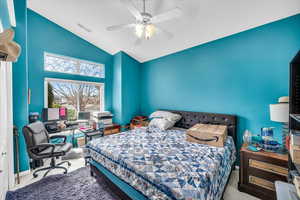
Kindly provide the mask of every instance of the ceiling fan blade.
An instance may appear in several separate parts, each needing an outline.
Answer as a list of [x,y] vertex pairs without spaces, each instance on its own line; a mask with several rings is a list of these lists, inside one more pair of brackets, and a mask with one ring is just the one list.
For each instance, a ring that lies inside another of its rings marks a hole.
[[127,8],[130,12],[138,21],[142,21],[143,18],[139,10],[135,7],[131,1],[132,0],[121,0],[121,1]]
[[135,46],[139,46],[142,42],[142,39],[140,38],[138,38],[134,43]]
[[181,16],[182,12],[181,9],[177,8],[171,10],[155,16],[151,19],[152,24],[153,23],[158,23],[170,20]]
[[108,31],[116,31],[126,28],[134,27],[136,25],[132,23],[133,24],[123,24],[110,26],[105,29]]
[[165,30],[159,27],[156,27],[157,32],[160,33],[164,34],[168,39],[171,39],[175,36],[173,34],[168,31]]

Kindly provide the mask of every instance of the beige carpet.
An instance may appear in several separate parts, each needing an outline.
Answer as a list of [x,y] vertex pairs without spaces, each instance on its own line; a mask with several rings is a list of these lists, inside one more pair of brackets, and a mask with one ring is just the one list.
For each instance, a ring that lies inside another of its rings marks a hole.
[[[225,192],[224,196],[224,200],[258,200],[258,199],[252,196],[245,193],[239,192],[237,188],[239,177],[238,173],[239,171],[235,169],[231,175],[230,180]],[[32,176],[32,173],[26,175],[21,177],[21,184],[17,185],[14,189],[16,189],[24,186],[39,180],[43,177],[43,171],[38,177],[34,179]],[[75,170],[84,166],[84,160],[85,159],[81,158],[79,159],[74,159],[69,161],[73,164],[69,167],[69,172]],[[48,174],[54,174],[61,173],[62,170],[53,170]]]
[[240,192],[239,192],[237,188],[238,186],[239,175],[239,171],[238,170],[234,170],[232,173],[224,195],[224,200],[257,200],[259,199],[246,193]]

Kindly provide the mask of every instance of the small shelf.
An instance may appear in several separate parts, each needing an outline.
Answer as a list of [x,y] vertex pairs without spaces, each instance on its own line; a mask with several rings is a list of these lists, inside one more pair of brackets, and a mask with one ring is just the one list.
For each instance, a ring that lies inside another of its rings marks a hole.
[[291,117],[295,120],[300,123],[300,114],[290,114],[290,118]]

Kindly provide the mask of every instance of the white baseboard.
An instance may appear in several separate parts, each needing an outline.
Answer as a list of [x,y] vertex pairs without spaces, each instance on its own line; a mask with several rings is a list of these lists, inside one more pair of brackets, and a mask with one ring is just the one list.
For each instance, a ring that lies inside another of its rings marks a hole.
[[239,170],[240,168],[240,166],[236,165],[235,168],[235,170]]
[[[20,177],[28,175],[32,172],[31,171],[30,169],[25,171],[20,172],[20,175],[19,173]],[[15,174],[15,178],[17,175],[18,174]]]

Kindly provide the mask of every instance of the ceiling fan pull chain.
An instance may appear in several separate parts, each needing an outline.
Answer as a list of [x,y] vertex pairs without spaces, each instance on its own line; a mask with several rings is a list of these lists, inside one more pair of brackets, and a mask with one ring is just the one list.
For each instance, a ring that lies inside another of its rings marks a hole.
[[146,11],[145,8],[146,10],[145,5],[145,0],[143,0],[143,13],[147,12]]

